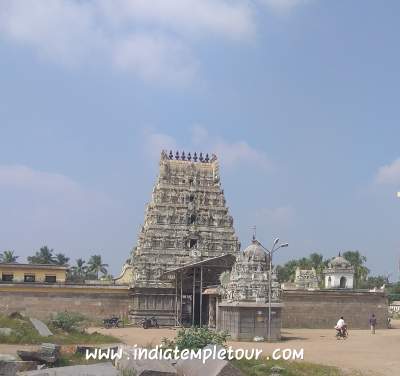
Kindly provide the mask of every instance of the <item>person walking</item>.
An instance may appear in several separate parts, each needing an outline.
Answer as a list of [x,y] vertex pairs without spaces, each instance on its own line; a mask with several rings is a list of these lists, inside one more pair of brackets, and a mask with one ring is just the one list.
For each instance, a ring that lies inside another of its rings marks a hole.
[[375,334],[375,332],[377,321],[375,315],[376,314],[372,314],[369,320],[369,322],[371,330],[371,334]]

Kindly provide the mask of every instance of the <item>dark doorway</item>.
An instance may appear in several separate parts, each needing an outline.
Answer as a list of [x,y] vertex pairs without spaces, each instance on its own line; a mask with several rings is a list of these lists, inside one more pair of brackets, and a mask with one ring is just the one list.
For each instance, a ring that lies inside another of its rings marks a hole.
[[346,279],[345,277],[341,277],[340,280],[340,288],[346,288]]

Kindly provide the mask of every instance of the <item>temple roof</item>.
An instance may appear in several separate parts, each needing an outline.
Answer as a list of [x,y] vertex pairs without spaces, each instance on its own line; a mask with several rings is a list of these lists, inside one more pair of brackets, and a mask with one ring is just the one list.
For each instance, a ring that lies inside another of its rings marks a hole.
[[182,272],[191,269],[202,266],[211,268],[215,267],[216,268],[226,268],[230,269],[235,262],[236,258],[233,254],[225,254],[220,256],[204,259],[200,261],[189,263],[171,270],[164,272],[163,276],[174,274],[178,272]]
[[253,239],[252,243],[247,247],[244,249],[243,254],[244,258],[249,261],[262,262],[268,262],[268,256],[260,244],[257,240]]
[[331,260],[330,263],[332,266],[333,267],[343,267],[341,268],[347,267],[351,267],[351,263],[339,254],[340,255],[336,257]]

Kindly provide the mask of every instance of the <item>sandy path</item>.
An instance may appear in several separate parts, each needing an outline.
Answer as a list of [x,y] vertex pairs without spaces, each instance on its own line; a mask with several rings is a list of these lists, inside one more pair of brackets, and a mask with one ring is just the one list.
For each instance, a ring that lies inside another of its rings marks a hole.
[[[299,350],[304,348],[304,360],[316,363],[336,366],[348,370],[359,370],[365,375],[377,376],[400,375],[400,322],[393,322],[394,329],[386,330],[379,330],[372,336],[368,330],[358,330],[350,331],[349,339],[337,341],[334,337],[334,330],[306,329],[283,329],[282,334],[286,339],[278,343],[264,343],[228,342],[234,348],[258,348],[263,350],[263,354],[268,355],[278,348],[283,349],[287,348]],[[145,330],[141,328],[101,329],[95,328],[100,332],[110,334],[119,338],[125,343],[131,345],[137,344],[142,346],[159,344],[162,337],[173,338],[177,331],[173,329],[149,329]]]
[[3,354],[16,355],[16,354],[18,350],[22,350],[31,351],[36,350],[40,347],[37,345],[21,345],[1,344],[0,342],[0,354]]

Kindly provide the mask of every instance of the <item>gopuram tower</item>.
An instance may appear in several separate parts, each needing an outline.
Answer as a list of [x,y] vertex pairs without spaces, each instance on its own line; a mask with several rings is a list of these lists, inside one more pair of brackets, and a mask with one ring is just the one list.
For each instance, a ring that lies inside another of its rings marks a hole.
[[178,267],[227,254],[239,255],[240,244],[233,228],[233,219],[229,213],[220,181],[218,160],[214,154],[210,158],[208,154],[175,153],[162,151],[159,166],[159,174],[153,190],[151,199],[146,208],[144,223],[138,236],[137,244],[132,251],[130,258],[124,267],[121,276],[116,279],[116,283],[129,283],[132,289],[134,297],[133,307],[134,315],[138,319],[141,311],[140,304],[148,306],[149,296],[157,297],[158,303],[164,301],[163,305],[168,307],[170,303],[164,294],[168,295],[168,289],[174,288],[174,276],[170,274],[165,278],[166,273]]

